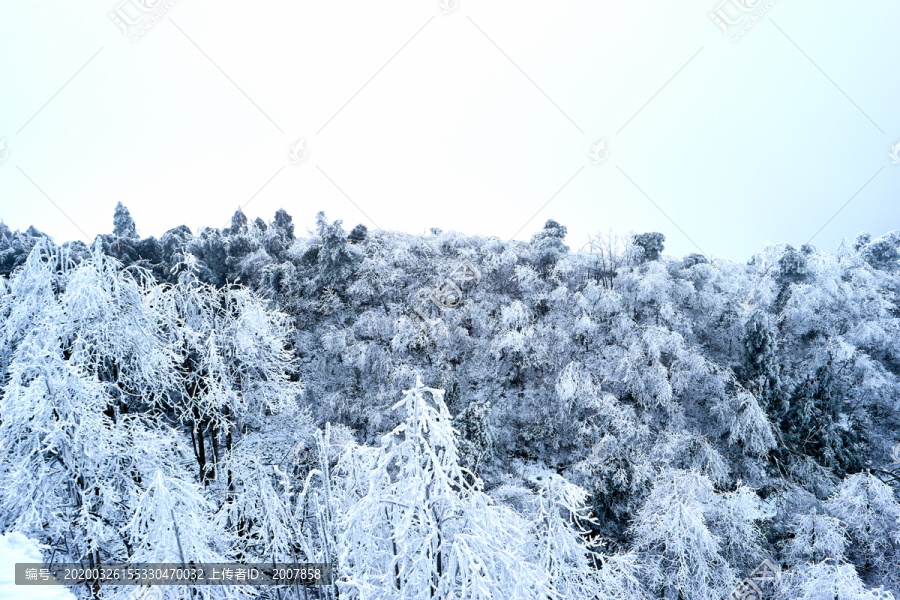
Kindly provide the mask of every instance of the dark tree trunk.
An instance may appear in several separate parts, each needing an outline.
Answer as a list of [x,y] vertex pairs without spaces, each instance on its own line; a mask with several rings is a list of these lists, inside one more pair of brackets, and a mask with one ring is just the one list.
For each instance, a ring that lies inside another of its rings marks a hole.
[[201,482],[204,486],[208,485],[208,475],[206,465],[206,456],[203,431],[202,428],[202,421],[198,408],[194,405],[193,410],[194,421],[192,427],[196,429],[197,449],[197,458],[200,468],[200,478]]

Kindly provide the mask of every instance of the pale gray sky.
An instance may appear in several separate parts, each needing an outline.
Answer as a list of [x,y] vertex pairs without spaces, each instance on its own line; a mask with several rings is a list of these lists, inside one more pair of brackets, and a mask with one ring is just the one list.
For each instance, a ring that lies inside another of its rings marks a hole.
[[[569,227],[568,244],[579,248],[597,230],[663,231],[673,255],[697,251],[742,261],[769,242],[807,243],[833,251],[843,236],[900,228],[900,168],[888,155],[900,139],[900,56],[895,47],[900,3],[880,0],[862,6],[762,0],[726,0],[688,0],[681,2],[446,0],[444,14],[439,0],[313,3],[280,0],[253,4],[224,0],[157,0],[96,0],[23,2],[0,0],[0,141],[0,216],[14,229],[34,225],[60,241],[111,231],[113,208],[120,199],[130,208],[142,235],[158,235],[178,224],[224,226],[237,206],[268,221],[280,206],[288,210],[301,230],[312,226],[318,209],[351,228],[356,224],[415,232],[433,227],[526,240],[550,217]],[[710,16],[717,11],[735,24],[727,37]],[[302,138],[306,155],[295,165],[288,152]],[[590,152],[604,138],[608,150],[595,165]],[[127,36],[110,15],[132,22]],[[753,24],[736,42],[731,39],[746,24]]]

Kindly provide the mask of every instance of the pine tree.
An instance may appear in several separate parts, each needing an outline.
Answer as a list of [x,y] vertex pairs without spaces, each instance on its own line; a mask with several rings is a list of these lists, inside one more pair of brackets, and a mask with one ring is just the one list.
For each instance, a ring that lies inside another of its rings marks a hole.
[[490,402],[472,402],[460,413],[453,420],[453,426],[459,431],[458,446],[462,464],[475,471],[481,462],[490,458],[493,451],[495,433],[491,425],[489,416],[491,407]]
[[292,217],[283,209],[279,209],[275,214],[273,226],[288,242],[292,242],[294,239],[294,226],[292,222]]
[[776,415],[782,415],[788,409],[781,394],[780,369],[778,361],[776,333],[770,325],[768,317],[764,312],[757,310],[751,315],[746,324],[744,339],[745,360],[747,365],[747,380],[753,382],[753,387],[763,409],[771,411]]
[[348,237],[348,241],[351,243],[356,244],[360,243],[366,240],[368,235],[368,230],[366,226],[362,224],[357,224],[359,225],[355,226]]
[[632,240],[633,244],[643,250],[642,260],[647,262],[659,260],[664,249],[665,235],[658,232],[651,232],[633,236]]
[[567,233],[567,228],[551,219],[546,222],[542,230],[532,236],[530,244],[533,250],[535,258],[535,266],[544,277],[548,276],[552,268],[569,249],[563,242]]
[[130,239],[137,239],[138,235],[136,229],[135,223],[128,210],[121,202],[118,202],[115,208],[113,223],[113,235],[119,238]]
[[235,235],[244,234],[248,232],[248,219],[239,207],[233,215],[231,221],[231,226],[227,231],[226,235],[237,236]]
[[829,363],[817,369],[815,378],[809,377],[797,385],[789,398],[790,408],[782,420],[781,427],[787,443],[797,451],[815,458],[825,466],[831,468],[839,475],[860,470],[864,464],[862,454],[866,439],[860,423],[847,414],[845,393],[836,380],[833,366]]
[[322,244],[317,256],[319,285],[323,288],[329,287],[338,290],[342,290],[351,276],[358,262],[358,253],[348,241],[347,236],[341,225],[341,221],[328,223],[323,212],[318,212],[317,217],[318,234],[321,239]]

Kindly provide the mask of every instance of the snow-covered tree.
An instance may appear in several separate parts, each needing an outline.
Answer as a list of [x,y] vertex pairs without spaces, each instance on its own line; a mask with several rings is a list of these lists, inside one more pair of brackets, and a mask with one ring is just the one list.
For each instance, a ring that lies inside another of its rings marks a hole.
[[718,494],[710,520],[710,530],[720,538],[722,554],[736,572],[752,572],[762,560],[771,558],[765,547],[766,541],[761,527],[764,523],[774,517],[776,512],[773,503],[762,501],[756,491],[738,481],[738,487],[733,491]]
[[724,395],[713,407],[713,413],[716,417],[721,428],[720,432],[728,435],[728,439],[731,444],[739,445],[746,453],[752,456],[765,456],[776,444],[776,438],[771,425],[764,411],[757,401],[754,395],[742,388],[733,393]]
[[349,243],[347,234],[341,226],[341,221],[328,222],[323,212],[317,214],[318,233],[322,243],[317,255],[319,281],[320,287],[327,288],[342,289],[351,275],[358,261],[358,251]]
[[461,463],[474,471],[482,461],[490,457],[493,451],[495,433],[490,422],[490,412],[491,406],[489,402],[472,402],[460,413],[453,420],[453,426],[459,431],[458,446]]
[[642,259],[646,261],[653,261],[658,260],[664,248],[664,243],[666,239],[664,235],[658,232],[652,232],[635,235],[632,239],[633,244],[643,250]]
[[[451,595],[461,600],[497,598],[538,598],[550,592],[538,566],[520,559],[521,525],[510,511],[494,506],[489,497],[478,489],[480,481],[470,484],[459,464],[454,431],[443,398],[443,391],[424,387],[418,378],[416,384],[394,408],[405,408],[406,420],[382,439],[382,445],[371,457],[371,469],[365,494],[349,506],[341,522],[341,588],[349,597],[406,600]],[[431,394],[433,404],[425,400],[425,393]]]
[[839,520],[825,514],[820,514],[814,508],[809,514],[799,514],[794,517],[792,525],[792,536],[787,542],[784,549],[786,561],[791,564],[807,562],[817,563],[829,559],[841,562],[845,560],[845,553],[847,541],[846,530],[846,525]]
[[166,342],[174,351],[180,366],[177,388],[174,392],[174,407],[179,417],[190,429],[201,480],[207,482],[216,476],[214,465],[218,460],[220,443],[228,453],[232,450],[234,428],[249,423],[258,423],[266,412],[292,411],[296,408],[296,399],[304,387],[297,379],[295,361],[286,348],[291,328],[286,315],[266,307],[262,301],[245,288],[233,286],[220,290],[198,279],[189,264],[176,284],[164,289],[153,299],[170,324]]
[[638,598],[643,591],[636,577],[638,569],[633,555],[606,556],[598,552],[588,537],[589,530],[584,527],[590,522],[586,501],[588,494],[586,490],[570,483],[560,475],[545,471],[531,478],[539,489],[535,502],[537,506],[533,523],[534,555],[538,564],[549,576],[554,597],[577,600],[601,597],[613,599]]
[[663,599],[678,599],[717,600],[728,595],[736,582],[732,569],[722,555],[721,540],[710,531],[709,523],[716,501],[712,486],[708,478],[694,471],[669,471],[660,475],[645,502],[637,512],[633,521],[634,548],[640,556],[648,586]]
[[[900,426],[900,232],[844,242],[834,255],[805,246],[768,245],[747,263],[663,255],[662,235],[605,237],[576,252],[565,247],[565,228],[551,221],[527,243],[434,230],[422,236],[357,227],[350,234],[321,215],[302,236],[282,209],[271,223],[239,212],[227,230],[173,228],[159,239],[138,239],[122,208],[116,235],[100,235],[94,245],[71,241],[58,247],[36,228],[19,233],[0,227],[0,528],[20,527],[61,560],[127,560],[135,548],[172,548],[148,528],[126,530],[139,506],[145,516],[166,495],[177,506],[196,506],[196,543],[232,560],[310,560],[335,563],[336,584],[318,596],[361,598],[531,597],[582,596],[639,598],[644,589],[672,600],[725,595],[764,558],[789,566],[783,596],[817,597],[818,591],[864,597],[880,585],[899,595],[896,432]],[[427,300],[463,262],[479,269],[452,308]],[[521,479],[535,464],[589,494],[575,499]],[[399,429],[391,412],[397,389],[409,390],[402,419]],[[159,469],[168,492],[157,494]]]
[[535,257],[535,265],[539,272],[546,276],[557,262],[569,249],[563,242],[567,233],[567,228],[551,219],[546,222],[542,230],[532,236],[531,243]]
[[[226,562],[229,538],[220,528],[216,528],[211,503],[203,496],[199,486],[175,477],[165,476],[162,470],[158,470],[148,479],[146,489],[142,490],[136,502],[134,512],[124,529],[131,540],[132,550],[128,561],[138,563],[172,563],[188,566],[192,564]],[[236,599],[243,596],[232,586],[199,586],[198,592],[203,599]],[[184,586],[156,586],[159,597],[174,600],[185,597]],[[125,589],[119,597],[126,598],[128,592],[134,591]]]
[[115,517],[108,511],[116,506],[111,500],[124,490],[109,482],[127,473],[127,445],[106,411],[111,401],[97,381],[66,362],[55,331],[47,326],[29,332],[20,345],[9,369],[9,379],[0,398],[0,439],[6,462],[0,476],[3,528],[17,530],[27,534],[40,533],[43,542],[56,541],[70,534],[80,556],[95,558],[100,547],[121,549],[114,523],[104,523],[103,517]]
[[[5,526],[39,533],[46,543],[68,546],[72,560],[86,559],[93,562],[126,556],[129,542],[121,537],[118,525],[128,512],[127,500],[153,468],[177,455],[178,440],[154,404],[165,396],[172,374],[171,360],[157,338],[158,316],[146,300],[148,281],[132,277],[113,259],[102,254],[97,243],[90,258],[78,266],[59,264],[58,254],[48,246],[40,246],[12,282],[13,295],[26,288],[33,290],[32,302],[22,304],[5,323],[7,343],[13,346],[6,381],[0,396],[0,443],[9,459],[0,473],[0,499]],[[136,455],[131,448],[145,448]]]
[[763,409],[769,409],[777,414],[783,414],[787,409],[781,397],[780,367],[778,363],[776,333],[769,321],[767,313],[757,310],[752,313],[746,324],[745,329],[744,345],[747,365],[747,379],[752,381],[751,387],[760,401]]
[[876,580],[900,589],[900,506],[891,488],[869,472],[863,472],[847,477],[835,493],[825,504],[826,511],[845,523],[853,543],[850,555],[858,560],[864,571],[875,574]]
[[119,238],[131,239],[138,238],[135,223],[128,210],[121,202],[118,202],[115,208],[113,224],[113,235]]
[[868,589],[861,580],[853,565],[831,561],[825,561],[802,566],[787,572],[775,596],[776,600],[894,600],[894,594],[882,588]]

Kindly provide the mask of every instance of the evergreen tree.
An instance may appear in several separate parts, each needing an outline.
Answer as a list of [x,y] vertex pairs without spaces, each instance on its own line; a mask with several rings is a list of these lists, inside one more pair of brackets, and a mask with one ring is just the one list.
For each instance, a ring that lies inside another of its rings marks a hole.
[[876,269],[887,271],[895,271],[900,268],[900,232],[892,231],[870,242],[862,249],[861,254],[866,261]]
[[552,268],[569,249],[563,242],[567,233],[567,228],[551,219],[546,222],[543,229],[532,236],[530,244],[535,257],[535,266],[542,275],[547,276]]
[[789,409],[780,424],[786,442],[798,452],[813,457],[827,467],[833,468],[839,476],[859,471],[864,465],[863,452],[867,442],[862,426],[846,405],[845,393],[838,384],[831,363],[818,368],[814,378],[809,376],[797,385],[789,398]]
[[5,236],[0,237],[0,275],[9,277],[14,270],[25,263],[32,249],[41,241],[49,241],[49,237],[32,226],[24,232],[17,231],[10,234],[7,227]]
[[778,268],[777,279],[782,285],[805,282],[811,275],[805,253],[799,252],[789,245],[785,249],[785,250],[778,263]]
[[119,238],[130,239],[137,239],[138,235],[136,229],[135,223],[128,210],[121,202],[118,202],[115,208],[113,223],[113,235]]
[[853,247],[856,251],[860,251],[864,246],[871,242],[871,235],[867,232],[860,232],[856,237],[854,242]]
[[319,285],[323,288],[328,287],[337,290],[343,290],[354,271],[359,259],[357,253],[347,240],[347,236],[341,225],[341,220],[330,223],[326,220],[324,212],[318,212],[317,217],[318,234],[321,240],[321,247],[317,255]]
[[349,236],[348,239],[350,243],[357,244],[363,242],[367,238],[368,232],[366,226],[362,224],[358,224],[358,225],[354,227]]
[[453,420],[453,425],[459,433],[458,442],[461,463],[474,471],[478,468],[479,464],[492,455],[495,433],[490,423],[490,412],[491,406],[489,402],[472,402],[460,413]]
[[239,207],[231,218],[231,227],[225,231],[225,235],[231,235],[246,234],[248,230],[248,220],[246,216]]
[[279,209],[275,214],[273,226],[285,239],[286,241],[291,242],[294,240],[294,226],[292,222],[292,217],[283,209]]
[[632,239],[633,244],[643,250],[642,260],[647,262],[659,260],[661,254],[664,249],[665,236],[661,233],[657,232],[650,232],[641,234],[634,235]]
[[777,331],[772,328],[767,313],[756,309],[751,315],[746,324],[743,341],[745,359],[747,366],[746,377],[760,402],[763,409],[781,416],[788,409],[781,392],[780,369],[777,353]]

